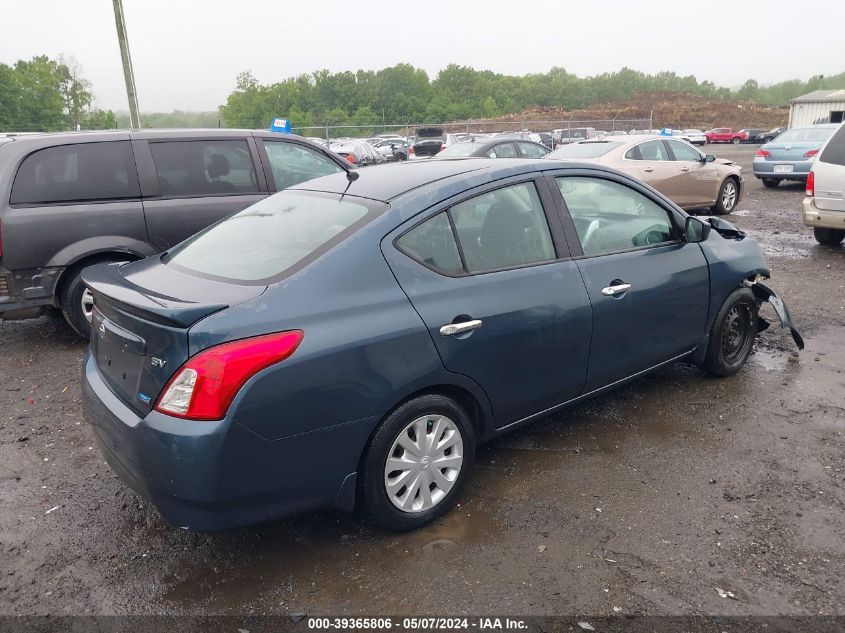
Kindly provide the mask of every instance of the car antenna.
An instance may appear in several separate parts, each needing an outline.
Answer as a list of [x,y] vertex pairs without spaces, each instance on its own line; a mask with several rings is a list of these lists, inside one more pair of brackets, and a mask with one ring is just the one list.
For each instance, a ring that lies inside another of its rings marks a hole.
[[340,199],[342,201],[352,183],[358,179],[360,175],[358,172],[351,170],[347,170],[346,176],[348,183],[346,187],[342,193]]

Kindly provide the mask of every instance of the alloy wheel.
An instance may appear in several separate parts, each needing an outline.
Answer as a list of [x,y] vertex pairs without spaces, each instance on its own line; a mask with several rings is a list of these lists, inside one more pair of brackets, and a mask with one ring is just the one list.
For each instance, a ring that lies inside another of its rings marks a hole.
[[93,296],[89,288],[85,288],[81,296],[81,301],[80,301],[82,313],[85,319],[90,323],[92,323],[94,302]]
[[722,199],[721,201],[723,209],[727,212],[732,210],[736,203],[737,195],[737,189],[733,181],[729,180],[725,184],[722,191]]
[[464,462],[463,439],[457,425],[445,415],[433,414],[417,418],[405,427],[392,444],[384,467],[384,483],[388,498],[397,509],[408,513],[420,513],[434,507],[446,497],[457,481]]

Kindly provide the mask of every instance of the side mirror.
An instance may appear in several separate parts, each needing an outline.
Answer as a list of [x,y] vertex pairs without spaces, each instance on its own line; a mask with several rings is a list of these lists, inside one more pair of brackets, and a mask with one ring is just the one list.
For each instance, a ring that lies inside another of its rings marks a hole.
[[685,225],[685,238],[688,243],[699,243],[707,240],[709,236],[712,226],[708,223],[704,222],[696,217],[688,216]]
[[714,155],[710,154],[706,154],[704,158],[704,162],[707,163],[714,162],[716,158]]

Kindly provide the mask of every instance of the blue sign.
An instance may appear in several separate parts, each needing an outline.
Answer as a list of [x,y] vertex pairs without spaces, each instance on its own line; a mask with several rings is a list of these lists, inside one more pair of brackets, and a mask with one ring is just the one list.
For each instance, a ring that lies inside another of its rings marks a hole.
[[270,131],[275,132],[291,134],[291,124],[289,119],[283,118],[276,118],[272,120],[270,127]]
[[661,136],[672,136],[672,129],[670,128],[661,128],[660,133]]

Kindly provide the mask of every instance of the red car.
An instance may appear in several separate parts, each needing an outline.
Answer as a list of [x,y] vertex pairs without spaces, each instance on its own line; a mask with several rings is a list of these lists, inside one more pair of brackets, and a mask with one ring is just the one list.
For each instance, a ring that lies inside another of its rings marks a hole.
[[730,128],[716,128],[704,132],[708,143],[727,143],[738,144],[748,140],[748,134],[744,131],[736,131]]

